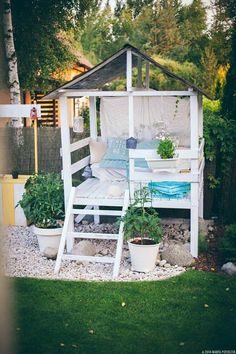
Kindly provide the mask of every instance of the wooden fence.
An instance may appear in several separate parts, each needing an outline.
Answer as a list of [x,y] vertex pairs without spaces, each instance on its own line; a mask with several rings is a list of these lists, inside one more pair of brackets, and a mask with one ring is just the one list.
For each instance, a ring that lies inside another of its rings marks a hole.
[[[13,169],[17,169],[22,174],[30,174],[34,173],[34,135],[33,128],[29,127],[25,127],[21,129],[17,129],[9,127],[0,128],[0,174],[10,174]],[[61,167],[60,149],[61,145],[61,135],[60,128],[46,127],[40,127],[38,130],[38,147],[39,169],[40,172],[61,172]],[[71,129],[71,143],[79,139],[87,136],[87,133],[80,134],[74,133]],[[79,157],[72,154],[72,161],[77,159]]]

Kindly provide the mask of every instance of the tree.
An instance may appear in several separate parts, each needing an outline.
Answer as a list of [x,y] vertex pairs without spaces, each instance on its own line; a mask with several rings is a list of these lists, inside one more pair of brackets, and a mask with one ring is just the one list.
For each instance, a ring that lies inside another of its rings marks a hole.
[[101,61],[112,54],[116,49],[114,46],[114,40],[112,32],[113,16],[111,7],[108,5],[98,11],[93,11],[86,17],[85,21],[85,25],[82,27],[79,26],[76,30],[76,34],[75,36],[76,40],[80,42],[83,52],[90,57],[93,62],[96,63]]
[[236,120],[236,21],[235,21],[232,33],[232,45],[230,63],[230,67],[227,74],[226,78],[226,82],[224,90],[224,94],[222,100],[222,110],[224,115],[231,119]]
[[211,45],[217,58],[219,64],[224,65],[228,64],[231,47],[232,26],[232,22],[230,18],[227,10],[225,6],[222,1],[216,0],[212,4],[212,8],[214,13],[212,25],[210,29]]
[[61,41],[60,33],[74,28],[78,22],[82,23],[86,14],[88,13],[89,9],[98,6],[99,0],[92,0],[88,1],[80,0],[21,0],[12,0],[12,12],[16,51],[18,57],[20,82],[23,89],[42,89],[47,90],[55,86],[56,80],[53,76],[54,72],[60,69],[63,69],[75,59],[73,55],[68,50],[66,44]]
[[[5,50],[8,66],[8,81],[10,93],[10,100],[11,104],[20,104],[21,101],[20,96],[20,87],[18,74],[17,59],[14,42],[13,33],[12,21],[11,10],[11,4],[10,0],[4,0],[3,18],[4,38],[5,46]],[[15,127],[19,127],[23,124],[21,118],[12,118],[12,125]]]
[[[226,14],[231,21],[232,27],[231,26],[232,31],[231,42],[231,52],[230,59],[229,63],[230,67],[227,73],[226,79],[226,83],[224,89],[224,94],[222,100],[222,111],[225,116],[230,119],[236,120],[236,4],[234,0],[225,1],[223,0],[216,0],[216,2],[224,8]],[[223,41],[222,44],[223,46]]]
[[214,97],[216,92],[216,86],[218,78],[218,62],[216,56],[214,52],[211,47],[206,47],[202,56],[201,60],[201,64],[203,68],[202,83],[202,88],[203,88]]
[[203,5],[201,0],[194,0],[190,5],[181,7],[177,16],[179,25],[181,38],[184,40],[186,47],[186,53],[184,59],[192,62],[196,64],[196,65],[200,65],[201,59],[206,47],[207,47],[209,42],[208,37],[206,32],[207,26],[206,20],[207,20],[206,10]]
[[151,44],[153,53],[165,56],[171,58],[178,59],[180,55],[181,57],[185,47],[185,43],[181,37],[177,21],[176,13],[178,8],[175,7],[176,1],[170,0],[163,0],[159,2],[156,2],[155,7],[152,18],[152,24],[153,24],[150,36],[151,36]]

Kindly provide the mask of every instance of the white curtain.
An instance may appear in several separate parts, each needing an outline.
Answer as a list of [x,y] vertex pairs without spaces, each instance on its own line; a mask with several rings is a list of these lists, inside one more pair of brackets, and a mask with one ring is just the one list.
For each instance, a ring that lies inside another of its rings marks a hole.
[[[184,98],[174,97],[134,97],[134,119],[135,137],[139,139],[150,140],[156,137],[164,127],[165,132],[179,141],[180,146],[190,147],[190,102],[188,97]],[[129,136],[128,129],[128,97],[102,97],[101,102],[100,114],[101,120],[101,134],[103,139],[110,137],[122,137],[126,138]]]

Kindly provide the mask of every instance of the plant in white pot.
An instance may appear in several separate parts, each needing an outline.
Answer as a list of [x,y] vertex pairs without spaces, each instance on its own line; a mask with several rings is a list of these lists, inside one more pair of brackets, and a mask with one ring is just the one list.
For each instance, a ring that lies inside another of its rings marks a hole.
[[156,151],[159,157],[160,158],[152,159],[147,159],[148,164],[151,169],[155,171],[156,170],[165,170],[176,169],[177,161],[177,157],[175,153],[175,144],[173,140],[169,137],[162,137],[160,141],[158,143],[157,149]]
[[31,176],[27,181],[25,185],[25,192],[18,204],[21,206],[29,223],[34,225],[32,229],[37,236],[40,250],[43,253],[46,248],[50,247],[58,250],[62,229],[62,221],[64,218],[64,202],[63,183],[59,175],[54,173],[49,173],[47,174],[40,174]]
[[131,259],[132,270],[140,272],[147,272],[151,271],[155,268],[157,257],[159,250],[159,243],[162,237],[162,229],[160,225],[160,219],[156,210],[151,207],[145,207],[145,203],[151,202],[150,193],[148,188],[145,187],[135,192],[134,201],[130,206],[125,215],[121,220],[124,222],[124,235],[128,242]]

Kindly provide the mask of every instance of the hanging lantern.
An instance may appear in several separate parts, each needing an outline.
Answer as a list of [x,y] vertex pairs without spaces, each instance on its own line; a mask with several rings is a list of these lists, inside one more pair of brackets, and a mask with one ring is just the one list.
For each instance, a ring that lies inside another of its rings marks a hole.
[[136,149],[137,145],[137,139],[133,138],[135,137],[131,137],[127,139],[126,142],[126,148],[129,149]]
[[73,131],[77,133],[83,133],[84,129],[84,118],[81,116],[76,116],[75,118],[74,116],[73,125]]

